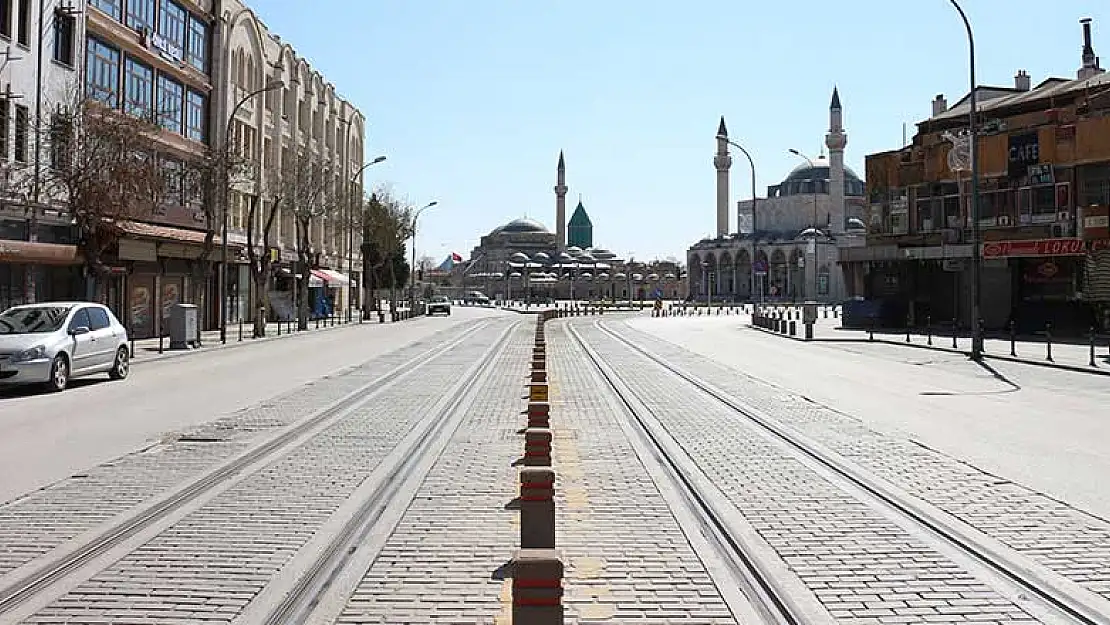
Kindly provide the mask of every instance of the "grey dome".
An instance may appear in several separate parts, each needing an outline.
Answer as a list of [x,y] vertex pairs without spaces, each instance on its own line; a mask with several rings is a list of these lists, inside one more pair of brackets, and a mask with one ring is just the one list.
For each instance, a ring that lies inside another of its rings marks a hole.
[[528,262],[529,258],[526,253],[520,252],[516,252],[510,256],[510,260],[517,262]]
[[493,233],[549,233],[546,227],[538,221],[528,218],[520,218],[512,221],[496,229]]

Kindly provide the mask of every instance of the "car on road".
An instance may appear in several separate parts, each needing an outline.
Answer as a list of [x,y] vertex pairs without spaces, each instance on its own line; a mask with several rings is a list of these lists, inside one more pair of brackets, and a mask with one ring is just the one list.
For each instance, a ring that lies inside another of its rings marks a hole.
[[0,313],[0,385],[44,384],[51,391],[63,391],[71,379],[106,372],[112,380],[125,379],[129,373],[130,355],[127,331],[108,308],[100,304],[84,302],[56,302],[15,306]]
[[486,306],[490,305],[490,299],[485,295],[479,291],[471,291],[465,294],[464,302],[468,305],[473,305]]
[[451,302],[446,296],[438,296],[431,299],[427,306],[427,313],[429,316],[437,313],[441,313],[450,316],[451,312]]

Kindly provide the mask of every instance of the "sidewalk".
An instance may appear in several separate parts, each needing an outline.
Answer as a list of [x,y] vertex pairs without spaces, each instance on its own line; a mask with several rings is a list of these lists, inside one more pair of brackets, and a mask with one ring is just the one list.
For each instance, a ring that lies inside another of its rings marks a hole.
[[[985,338],[984,343],[984,355],[988,358],[1046,366],[1075,371],[1110,375],[1110,351],[1105,340],[1096,340],[1094,359],[1095,366],[1091,366],[1091,348],[1089,344],[1053,342],[1051,346],[1051,360],[1047,341],[1020,338],[1011,343],[1009,339]],[[814,340],[828,342],[842,341],[851,342],[879,342],[888,344],[930,349],[970,355],[971,349],[971,340],[969,336],[957,334],[954,339],[950,329],[939,329],[931,334],[920,329],[910,329],[908,336],[905,330],[877,329],[872,336],[868,330],[852,330],[840,328],[840,318],[826,318],[820,317],[814,327]],[[802,323],[797,321],[797,337],[751,326],[756,330],[804,342],[804,329]]]
[[[361,316],[360,311],[354,311],[354,316],[349,323],[344,318],[336,317],[331,319],[309,320],[308,330],[297,332],[295,322],[267,323],[264,337],[252,339],[253,324],[246,322],[229,323],[226,330],[226,343],[220,343],[220,330],[201,331],[201,347],[178,349],[171,349],[169,336],[132,340],[132,363],[136,364],[185,356],[242,346],[351,326],[358,325]],[[369,324],[378,324],[377,316],[372,316],[364,323]],[[391,323],[387,312],[384,323]]]

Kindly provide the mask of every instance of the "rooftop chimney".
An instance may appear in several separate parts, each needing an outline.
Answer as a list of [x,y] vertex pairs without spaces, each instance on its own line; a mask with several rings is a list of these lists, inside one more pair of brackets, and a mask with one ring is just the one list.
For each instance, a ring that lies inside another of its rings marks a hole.
[[1078,79],[1083,80],[1088,79],[1103,72],[1099,65],[1099,58],[1095,55],[1092,44],[1091,27],[1091,18],[1084,18],[1079,21],[1082,25],[1084,42],[1082,50],[1082,65],[1077,75]]
[[1025,92],[1031,90],[1031,79],[1025,70],[1019,70],[1015,76],[1015,89]]
[[943,95],[944,94],[938,94],[932,102],[932,115],[936,116],[947,111],[947,102]]

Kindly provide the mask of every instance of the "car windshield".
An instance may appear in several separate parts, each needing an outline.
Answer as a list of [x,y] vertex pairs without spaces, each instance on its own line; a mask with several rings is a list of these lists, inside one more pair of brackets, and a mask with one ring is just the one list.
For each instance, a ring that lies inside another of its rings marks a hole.
[[0,313],[0,334],[21,334],[48,333],[56,331],[62,327],[71,308],[67,306],[34,306],[12,308]]
[[448,301],[446,297],[440,296],[439,296],[432,299],[433,304],[434,303],[445,303]]

